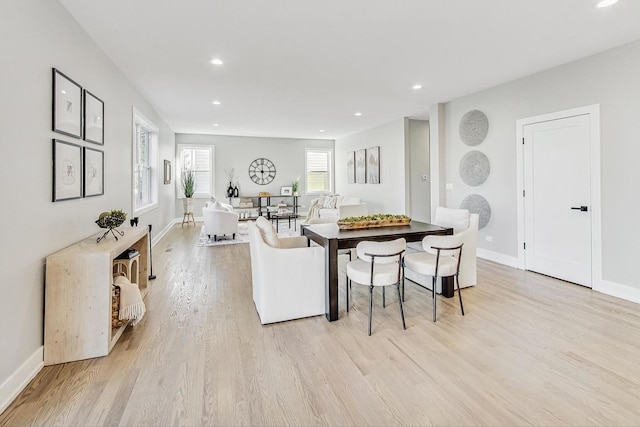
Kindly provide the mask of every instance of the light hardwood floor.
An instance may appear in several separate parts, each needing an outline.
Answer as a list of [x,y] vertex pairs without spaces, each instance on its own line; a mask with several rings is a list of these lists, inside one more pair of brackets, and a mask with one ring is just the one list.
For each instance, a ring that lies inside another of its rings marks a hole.
[[323,316],[261,326],[253,304],[248,244],[207,247],[197,247],[200,224],[195,229],[176,227],[153,249],[155,280],[146,299],[148,312],[140,324],[127,330],[108,357],[46,367],[0,417],[0,425],[190,425],[511,425],[640,425],[640,306],[551,278],[479,260],[479,286],[462,290],[467,316],[461,317],[457,299],[439,299],[438,322],[431,322],[431,297],[426,291],[408,283],[405,307],[407,330],[403,331],[394,292],[387,292],[388,306],[383,310],[379,296],[374,303],[373,334],[367,337],[367,287],[355,286],[350,314],[345,311],[344,286],[341,281],[340,320],[329,324]]

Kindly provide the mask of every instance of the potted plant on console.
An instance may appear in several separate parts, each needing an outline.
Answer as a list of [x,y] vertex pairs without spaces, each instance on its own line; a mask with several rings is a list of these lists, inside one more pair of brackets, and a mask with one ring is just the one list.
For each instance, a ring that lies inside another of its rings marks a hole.
[[184,212],[185,214],[193,212],[192,205],[192,199],[195,189],[195,174],[193,170],[185,170],[182,172],[181,181],[182,188],[185,198],[183,201]]

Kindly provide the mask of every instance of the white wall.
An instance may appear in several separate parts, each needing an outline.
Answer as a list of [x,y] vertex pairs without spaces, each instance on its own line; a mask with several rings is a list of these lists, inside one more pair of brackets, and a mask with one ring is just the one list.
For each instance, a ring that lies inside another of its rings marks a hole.
[[[480,231],[478,242],[480,248],[513,257],[517,257],[516,178],[516,120],[524,118],[594,104],[601,105],[601,160],[603,279],[640,290],[640,282],[635,264],[639,252],[640,230],[637,223],[640,201],[637,188],[640,178],[638,163],[640,156],[640,121],[638,117],[640,108],[640,45],[639,41],[462,98],[446,104],[446,131],[447,139],[445,159],[446,181],[454,185],[454,190],[446,191],[446,206],[457,207],[466,195],[475,192],[483,195],[491,205],[492,217],[487,227]],[[461,117],[472,108],[484,111],[489,120],[489,133],[485,141],[475,148],[485,153],[491,162],[491,173],[489,179],[479,187],[467,187],[458,176],[458,164],[462,156],[471,149],[461,142],[458,129]],[[493,236],[492,244],[486,241],[487,234]]]
[[[399,119],[392,122],[367,130],[338,139],[335,144],[336,180],[336,193],[346,196],[359,197],[364,202],[369,204],[369,214],[384,213],[405,214],[406,199],[405,190],[405,119]],[[346,174],[346,152],[380,146],[380,184],[348,184]]]
[[[306,195],[305,174],[305,148],[312,148],[333,149],[334,140],[316,140],[300,139],[205,135],[199,134],[176,134],[176,144],[195,145],[213,145],[215,149],[215,195],[221,199],[225,199],[228,182],[225,178],[225,170],[234,169],[234,173],[237,180],[240,196],[257,196],[259,192],[266,191],[279,196],[281,186],[290,186],[296,178],[300,176],[299,203],[305,206],[300,208],[300,212],[306,212],[312,197]],[[258,185],[249,178],[248,170],[251,162],[260,157],[268,158],[276,165],[276,176],[270,185]],[[194,200],[194,216],[202,216],[201,209],[208,199]],[[182,202],[180,198],[176,203],[176,214],[180,216],[183,211]]]
[[429,177],[430,173],[429,140],[429,121],[408,119],[406,139],[407,143],[407,188],[408,206],[407,213],[411,218],[415,220],[429,223],[431,218],[431,211],[430,178],[423,179],[423,176]]
[[[100,231],[94,222],[102,211],[116,208],[131,213],[131,160],[132,104],[159,126],[160,158],[173,158],[174,134],[143,98],[56,0],[3,1],[0,17],[0,52],[2,59],[0,70],[0,142],[2,149],[0,160],[0,199],[5,203],[1,211],[0,242],[0,383],[0,411],[13,384],[19,384],[18,371],[23,362],[31,360],[43,343],[44,276],[45,256]],[[105,104],[105,143],[103,147],[51,132],[52,67],[57,68],[103,100]],[[105,196],[52,203],[52,141],[54,137],[105,151]],[[153,224],[156,231],[164,227],[175,217],[173,187],[160,185],[160,207],[141,218],[140,225]]]

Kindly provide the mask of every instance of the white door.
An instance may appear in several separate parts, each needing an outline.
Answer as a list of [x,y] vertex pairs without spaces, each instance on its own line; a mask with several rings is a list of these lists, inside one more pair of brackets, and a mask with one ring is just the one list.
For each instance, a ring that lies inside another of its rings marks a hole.
[[591,217],[590,194],[590,116],[586,114],[525,125],[523,130],[524,142],[525,258],[526,269],[586,286],[591,287]]

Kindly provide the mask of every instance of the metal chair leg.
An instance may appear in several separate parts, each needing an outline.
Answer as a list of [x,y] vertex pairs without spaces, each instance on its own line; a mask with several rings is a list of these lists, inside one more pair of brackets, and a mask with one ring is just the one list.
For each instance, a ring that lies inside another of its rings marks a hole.
[[349,312],[349,308],[350,304],[349,300],[350,288],[350,280],[347,276],[346,289],[346,296],[347,312]]
[[369,308],[369,316],[368,329],[368,333],[369,337],[371,335],[372,317],[373,296],[373,287],[371,284],[370,289]]
[[460,304],[462,314],[464,317],[464,311],[460,288],[458,275],[455,276],[455,277],[458,289],[458,292]]
[[399,305],[400,307],[401,317],[402,319],[403,329],[406,330],[405,317],[404,318],[403,305],[402,300],[400,292],[400,285],[398,282],[397,288]]
[[404,303],[405,299],[405,276],[404,263],[402,266],[402,280],[401,278],[402,284],[402,300]]
[[436,277],[435,275],[432,279],[432,289],[433,309],[433,322],[436,322],[436,300],[437,302],[436,293]]
[[383,287],[382,286],[383,300],[383,308],[387,307],[386,306],[385,301],[385,289],[387,288]]

